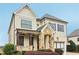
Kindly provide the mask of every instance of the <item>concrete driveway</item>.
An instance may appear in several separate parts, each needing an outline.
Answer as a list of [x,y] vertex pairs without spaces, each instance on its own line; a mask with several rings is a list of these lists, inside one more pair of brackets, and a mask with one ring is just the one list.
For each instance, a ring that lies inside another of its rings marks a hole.
[[79,55],[79,53],[71,52],[66,52],[66,55]]

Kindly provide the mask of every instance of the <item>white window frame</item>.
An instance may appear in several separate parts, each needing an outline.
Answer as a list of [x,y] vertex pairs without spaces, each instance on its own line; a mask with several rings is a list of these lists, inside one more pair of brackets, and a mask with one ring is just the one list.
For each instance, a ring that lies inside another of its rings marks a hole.
[[57,24],[57,30],[61,32],[64,32],[64,25]]
[[[54,42],[54,48],[63,49],[64,49],[64,42]],[[62,44],[63,44],[63,45],[62,46]]]
[[[22,18],[21,23],[21,28],[33,29],[32,28],[32,21],[27,20],[23,20]],[[26,22],[26,23],[25,24],[25,22]]]

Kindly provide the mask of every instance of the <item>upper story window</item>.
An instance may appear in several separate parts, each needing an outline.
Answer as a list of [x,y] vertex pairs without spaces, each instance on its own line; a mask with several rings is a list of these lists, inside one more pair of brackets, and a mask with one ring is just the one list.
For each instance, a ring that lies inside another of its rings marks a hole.
[[26,20],[21,20],[21,27],[24,28],[32,29],[32,21]]
[[64,26],[62,25],[57,24],[57,27],[58,31],[64,32]]
[[77,38],[77,41],[79,41],[79,38]]
[[56,24],[52,23],[50,23],[50,24],[54,31],[55,30],[56,32]]

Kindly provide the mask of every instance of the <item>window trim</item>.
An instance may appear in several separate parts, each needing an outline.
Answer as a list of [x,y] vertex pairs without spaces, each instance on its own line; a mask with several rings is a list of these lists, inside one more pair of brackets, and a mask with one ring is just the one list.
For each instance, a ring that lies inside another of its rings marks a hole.
[[77,41],[79,41],[79,38],[77,38]]
[[58,24],[57,25],[57,31],[62,32],[64,32],[64,25]]
[[[24,46],[24,35],[19,35],[17,41],[17,45],[20,46]],[[23,44],[21,44],[19,40],[20,40],[19,37],[22,36],[23,37],[22,41],[23,39]]]
[[[55,46],[56,45],[55,49],[56,48],[60,49],[64,49],[64,42],[59,42],[54,42]],[[60,48],[57,47],[57,44],[58,43],[59,43],[60,47]],[[61,46],[61,44],[63,44],[63,48]]]
[[[32,29],[32,21],[27,20],[23,20],[22,18],[21,23],[21,28],[23,28]],[[23,21],[30,22],[30,24],[24,23],[23,22]],[[26,26],[26,27],[25,28],[25,26]]]
[[[56,23],[51,23],[49,22],[51,25],[50,25],[54,31],[58,30],[56,28]],[[54,26],[51,26],[52,24]]]

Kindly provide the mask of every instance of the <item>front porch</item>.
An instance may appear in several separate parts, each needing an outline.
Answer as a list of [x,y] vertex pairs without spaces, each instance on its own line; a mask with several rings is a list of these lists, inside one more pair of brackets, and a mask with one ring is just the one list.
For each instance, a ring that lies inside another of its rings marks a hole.
[[18,51],[35,51],[45,49],[49,49],[53,50],[54,49],[53,46],[53,39],[51,34],[50,33],[46,33],[46,31],[50,32],[47,30],[42,31],[44,32],[40,32],[32,30],[31,30],[17,29],[17,33],[16,38],[17,36],[16,43],[17,43],[16,46],[17,46],[16,49]]

